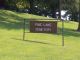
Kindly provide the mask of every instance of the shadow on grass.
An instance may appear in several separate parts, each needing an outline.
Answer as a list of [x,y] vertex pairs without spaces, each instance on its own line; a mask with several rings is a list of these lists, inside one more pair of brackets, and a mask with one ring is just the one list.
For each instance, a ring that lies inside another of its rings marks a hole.
[[[64,28],[63,33],[64,37],[72,36],[75,37],[80,37],[80,31],[79,33],[76,29],[72,29]],[[58,32],[56,34],[54,33],[46,33],[44,34],[49,34],[60,36],[58,35],[62,35],[62,28],[59,28],[58,26]]]
[[[64,28],[63,32],[64,36],[68,36],[67,37],[69,36],[80,37],[80,32],[79,32],[75,29],[76,30],[72,29]],[[59,30],[58,35],[62,35],[62,28],[57,29]]]
[[[5,11],[1,11],[3,12],[0,12],[0,28],[5,29],[9,29],[7,30],[14,29],[23,29],[24,22],[24,18],[21,17],[16,14],[12,13],[6,13]],[[29,29],[29,21],[26,21],[26,29]]]
[[44,42],[31,40],[24,40],[20,39],[12,38],[13,39],[26,42],[33,43],[43,44],[47,45],[51,45],[62,46],[60,45],[55,44]]

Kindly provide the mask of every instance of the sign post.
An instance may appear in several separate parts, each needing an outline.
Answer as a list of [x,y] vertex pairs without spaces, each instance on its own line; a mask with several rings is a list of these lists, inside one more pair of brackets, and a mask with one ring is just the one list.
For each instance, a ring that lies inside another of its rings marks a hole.
[[23,40],[25,40],[25,18],[23,21]]
[[[30,21],[30,32],[37,33],[55,33],[56,35],[57,31],[57,22],[59,21]],[[64,20],[60,20],[62,21],[62,46],[64,46]],[[25,40],[25,30],[26,20],[24,18],[23,23],[23,40]],[[44,20],[45,20],[45,19],[44,18]]]
[[64,21],[62,19],[62,46],[64,46]]
[[61,9],[62,0],[59,0],[59,18],[62,22],[62,46],[64,46],[64,20],[61,19],[61,13],[62,7]]

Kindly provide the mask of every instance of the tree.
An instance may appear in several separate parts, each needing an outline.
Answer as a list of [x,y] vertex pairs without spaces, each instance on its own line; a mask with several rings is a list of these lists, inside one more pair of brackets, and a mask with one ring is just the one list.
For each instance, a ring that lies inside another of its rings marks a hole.
[[79,20],[78,29],[76,30],[80,31],[80,0],[79,1]]
[[[73,19],[78,22],[78,28],[77,31],[80,31],[80,0],[65,0],[66,4],[64,4],[64,6],[65,8],[64,9],[68,10],[69,12],[71,12],[72,15],[72,19]],[[69,2],[66,2],[66,1],[69,1]],[[72,1],[70,2],[70,1]],[[69,5],[70,4],[70,5]],[[79,17],[78,16],[79,16]],[[79,20],[78,20],[79,19]]]

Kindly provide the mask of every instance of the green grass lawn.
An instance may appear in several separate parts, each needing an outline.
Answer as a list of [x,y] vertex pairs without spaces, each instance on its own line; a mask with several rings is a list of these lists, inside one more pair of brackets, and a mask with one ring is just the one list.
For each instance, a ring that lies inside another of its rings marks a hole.
[[61,28],[61,24],[63,23],[59,22],[58,23],[58,27],[59,29],[57,34],[41,33],[30,33],[29,30],[29,22],[27,19],[26,24],[26,36],[25,41],[21,40],[23,39],[22,35],[23,37],[23,19],[32,18],[47,18],[45,17],[44,17],[33,15],[22,13],[18,13],[10,11],[4,10],[0,10],[0,60],[80,60],[80,32],[78,32],[76,31],[78,24],[79,23],[74,22],[70,21],[72,22],[65,22],[64,36],[65,38],[65,45],[63,48],[61,41],[62,43]]

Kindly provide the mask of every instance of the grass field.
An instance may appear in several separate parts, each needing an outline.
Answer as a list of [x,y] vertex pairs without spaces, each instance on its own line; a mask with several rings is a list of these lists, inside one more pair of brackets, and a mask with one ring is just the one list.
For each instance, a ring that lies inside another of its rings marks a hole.
[[45,18],[47,17],[42,17],[34,15],[27,14],[23,13],[18,13],[10,11],[4,10],[0,10],[0,60],[80,60],[80,32],[78,32],[76,31],[78,24],[79,23],[73,22],[65,22],[65,28],[64,32],[65,42],[65,46],[63,47],[61,42],[62,42],[61,29],[61,24],[63,23],[59,22],[58,23],[58,27],[59,29],[57,34],[41,33],[30,33],[29,30],[29,22],[26,22],[26,33],[27,31],[25,41],[21,40],[24,38],[22,38],[23,34],[23,19],[32,18]]

